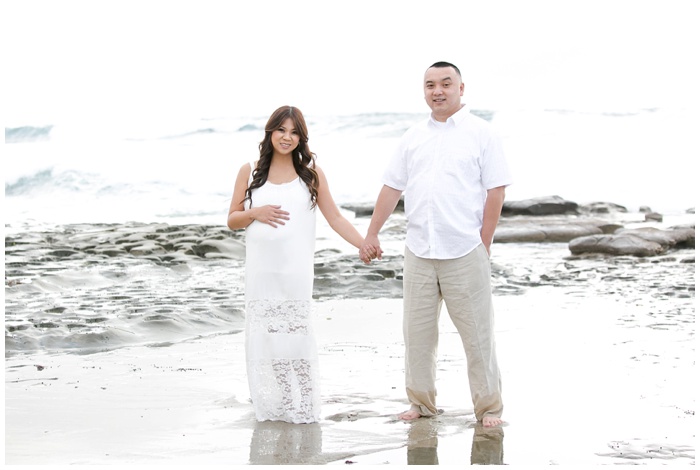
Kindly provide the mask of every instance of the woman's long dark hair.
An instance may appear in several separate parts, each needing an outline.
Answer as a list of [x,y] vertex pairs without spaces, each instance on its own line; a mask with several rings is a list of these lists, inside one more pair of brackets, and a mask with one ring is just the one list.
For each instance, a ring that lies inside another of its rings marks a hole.
[[265,135],[263,141],[259,145],[260,157],[253,172],[253,179],[246,191],[246,196],[244,200],[252,200],[252,191],[262,186],[267,180],[274,150],[271,140],[273,132],[279,129],[287,118],[292,118],[294,128],[299,136],[299,143],[292,153],[292,160],[296,173],[307,186],[311,196],[312,208],[316,206],[319,182],[318,175],[315,169],[315,154],[310,151],[308,144],[308,132],[304,117],[298,108],[290,106],[284,106],[277,109],[270,117],[265,127]]

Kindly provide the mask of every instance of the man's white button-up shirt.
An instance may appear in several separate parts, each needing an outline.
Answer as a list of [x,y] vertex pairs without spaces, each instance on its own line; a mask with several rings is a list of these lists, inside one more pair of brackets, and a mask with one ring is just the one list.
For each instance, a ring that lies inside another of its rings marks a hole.
[[512,180],[503,151],[501,140],[489,122],[470,113],[465,105],[444,123],[430,118],[410,128],[403,136],[384,174],[382,181],[387,186],[404,192],[404,205],[407,222],[406,246],[418,257],[434,259],[454,259],[466,255],[481,243],[480,235],[487,189],[511,184]]

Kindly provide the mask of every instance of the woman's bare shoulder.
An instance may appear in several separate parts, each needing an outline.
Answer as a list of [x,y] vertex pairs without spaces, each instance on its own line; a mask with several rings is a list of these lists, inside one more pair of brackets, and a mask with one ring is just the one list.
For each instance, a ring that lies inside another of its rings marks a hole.
[[239,170],[239,174],[247,174],[249,175],[253,168],[254,163],[248,162],[246,162],[241,166]]

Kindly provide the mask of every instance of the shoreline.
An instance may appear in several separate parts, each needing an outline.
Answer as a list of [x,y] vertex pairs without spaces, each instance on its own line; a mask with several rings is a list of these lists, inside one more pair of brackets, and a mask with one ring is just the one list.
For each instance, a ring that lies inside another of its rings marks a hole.
[[[151,224],[85,224],[22,232],[6,238],[5,335],[5,464],[151,464],[155,463],[226,464],[310,464],[502,463],[510,465],[669,463],[694,465],[695,249],[685,246],[654,257],[572,256],[567,243],[494,243],[491,261],[499,361],[503,383],[506,424],[490,435],[476,424],[469,400],[465,353],[444,308],[441,315],[438,372],[438,406],[446,411],[438,417],[406,423],[396,417],[408,407],[404,391],[401,313],[404,217],[396,213],[382,231],[385,259],[368,266],[325,225],[318,231],[315,261],[314,304],[321,371],[322,420],[316,424],[256,423],[250,406],[243,347],[243,309],[244,245],[241,237],[220,226]],[[638,213],[621,216],[625,223],[660,227],[677,222],[676,218],[645,224]],[[370,219],[357,217],[353,222],[362,232]]]
[[[6,464],[144,464],[176,462],[197,464],[308,463],[406,464],[409,459],[437,458],[440,464],[471,462],[475,443],[481,442],[468,398],[461,344],[444,310],[442,315],[438,374],[439,404],[446,412],[438,417],[404,424],[395,417],[408,406],[403,391],[403,355],[400,299],[374,300],[347,299],[316,301],[316,328],[322,372],[322,421],[317,424],[256,423],[248,400],[242,333],[210,335],[160,347],[133,346],[96,354],[29,354],[6,358]],[[694,463],[693,337],[678,342],[680,331],[633,328],[619,320],[635,309],[614,298],[586,297],[558,288],[547,288],[513,296],[495,296],[499,361],[504,382],[505,422],[500,439],[487,441],[487,458],[495,458],[501,448],[504,464]],[[543,410],[553,410],[567,417],[554,424],[542,419]]]

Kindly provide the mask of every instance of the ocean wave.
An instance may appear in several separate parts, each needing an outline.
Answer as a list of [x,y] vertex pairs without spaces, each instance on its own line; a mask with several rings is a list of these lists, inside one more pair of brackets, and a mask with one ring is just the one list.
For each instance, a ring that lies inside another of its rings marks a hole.
[[[92,122],[90,127],[83,123],[71,130],[69,123],[62,125],[63,137],[69,136],[73,139],[89,139],[91,132],[103,136],[111,133],[127,142],[140,142],[164,140],[183,140],[205,135],[228,134],[258,132],[262,135],[268,116],[258,116],[245,118],[238,117],[210,119],[203,118],[197,121],[161,123],[151,129],[140,128],[124,131],[122,124],[111,129],[106,123]],[[337,133],[362,131],[371,137],[398,137],[411,125],[426,117],[428,113],[363,113],[347,115],[323,116],[306,115],[307,122],[313,135],[333,132]],[[54,126],[24,126],[5,129],[5,143],[32,142],[49,140]],[[495,111],[475,109],[470,112],[487,120],[491,120]]]
[[5,196],[15,196],[26,195],[44,187],[53,180],[53,169],[43,169],[29,176],[23,176],[19,178],[14,182],[5,184]]
[[238,128],[238,132],[260,131],[264,131],[264,126],[263,126],[256,124],[248,123],[250,124],[245,124],[241,126]]
[[88,190],[94,190],[98,192],[104,188],[100,182],[101,178],[97,175],[76,170],[67,170],[56,173],[53,168],[49,168],[39,170],[34,173],[27,176],[21,176],[13,182],[5,184],[5,196],[22,196],[59,191],[70,192],[80,192]]
[[49,140],[51,131],[54,127],[51,125],[40,127],[28,126],[24,126],[12,128],[5,128],[5,144],[9,143],[32,142]]
[[[374,130],[380,133],[385,133],[389,129],[397,129],[402,132],[413,123],[420,119],[425,117],[425,113],[358,113],[360,114],[327,116],[306,115],[305,117],[311,134],[315,135],[333,132],[355,132],[359,130]],[[249,132],[264,132],[267,117],[258,116],[237,125],[236,132],[244,133]],[[389,132],[390,137],[396,134]]]
[[[410,127],[420,121],[427,118],[428,113],[364,113],[325,119],[321,119],[313,117],[309,119],[309,125],[324,134],[347,133],[353,133],[362,132],[366,137],[377,138],[399,138]],[[489,121],[493,118],[495,112],[490,110],[470,110],[471,113]]]
[[[106,133],[121,134],[118,138],[131,142],[187,139],[207,135],[226,135],[255,132],[263,133],[268,116],[253,116],[251,117],[233,117],[203,118],[192,120],[164,121],[153,125],[151,129],[140,127],[123,132],[124,123],[112,128],[106,123],[91,123],[97,130],[91,128],[82,122],[71,135],[70,125],[65,123],[61,126],[65,135],[80,139],[89,137],[92,132],[102,135]],[[372,137],[398,137],[410,126],[428,116],[428,111],[424,112],[378,112],[343,115],[306,115],[308,125],[313,136],[324,134],[362,131],[365,135]],[[33,142],[51,140],[55,130],[55,125],[40,126],[30,125],[25,126],[5,128],[5,143]],[[606,117],[614,116],[627,117],[665,111],[661,108],[649,108],[614,110],[586,110],[563,108],[545,108],[544,113],[563,115],[588,115]],[[491,109],[473,109],[469,112],[491,122],[500,111]]]
[[[413,124],[427,117],[427,113],[376,112],[375,112],[373,113],[361,113],[346,115],[325,116],[307,115],[306,120],[311,132],[314,136],[335,133],[354,133],[361,131],[366,135],[372,137],[398,137]],[[254,131],[263,132],[267,117],[254,117],[237,126],[236,132],[249,132]],[[470,111],[476,115],[490,121],[496,111],[476,109]]]
[[220,131],[214,128],[205,128],[203,129],[199,129],[189,132],[169,136],[161,137],[161,139],[177,139],[200,135],[214,134]]
[[183,198],[196,196],[191,191],[174,183],[155,180],[146,181],[134,179],[126,180],[110,179],[108,174],[103,174],[73,168],[61,169],[50,167],[36,170],[5,183],[5,197],[28,196],[50,196],[54,198],[59,198],[63,195],[72,196],[79,194],[84,196],[88,200],[92,198],[119,197],[124,202],[129,201],[138,203],[139,197],[151,197],[155,194],[163,194],[167,193],[172,197],[180,196]]
[[[7,145],[5,172],[5,225],[19,226],[28,221],[60,223],[141,221],[148,222],[176,219],[177,223],[208,220],[219,222],[220,218],[212,213],[226,214],[238,169],[256,156],[267,116],[231,116],[208,119],[176,117],[146,123],[118,118],[110,124],[96,120],[87,127],[84,122],[55,122],[48,143]],[[491,119],[503,137],[516,183],[509,190],[510,198],[524,199],[545,194],[560,194],[568,199],[590,201],[601,198],[631,207],[647,205],[658,211],[685,210],[693,186],[690,173],[673,169],[684,168],[697,145],[692,135],[693,113],[662,108],[642,110],[636,116],[608,116],[599,111],[587,113],[563,108],[542,110],[472,110],[474,114]],[[428,113],[369,113],[346,115],[307,115],[311,147],[332,184],[334,198],[337,203],[361,203],[375,200],[381,174],[402,133],[413,124],[427,118]],[[580,162],[577,178],[563,173],[560,178],[548,178],[540,169],[563,159]],[[652,165],[660,152],[664,154],[664,166]],[[602,138],[615,145],[595,145]],[[106,130],[118,135],[101,136]],[[127,141],[127,136],[141,141]]]

